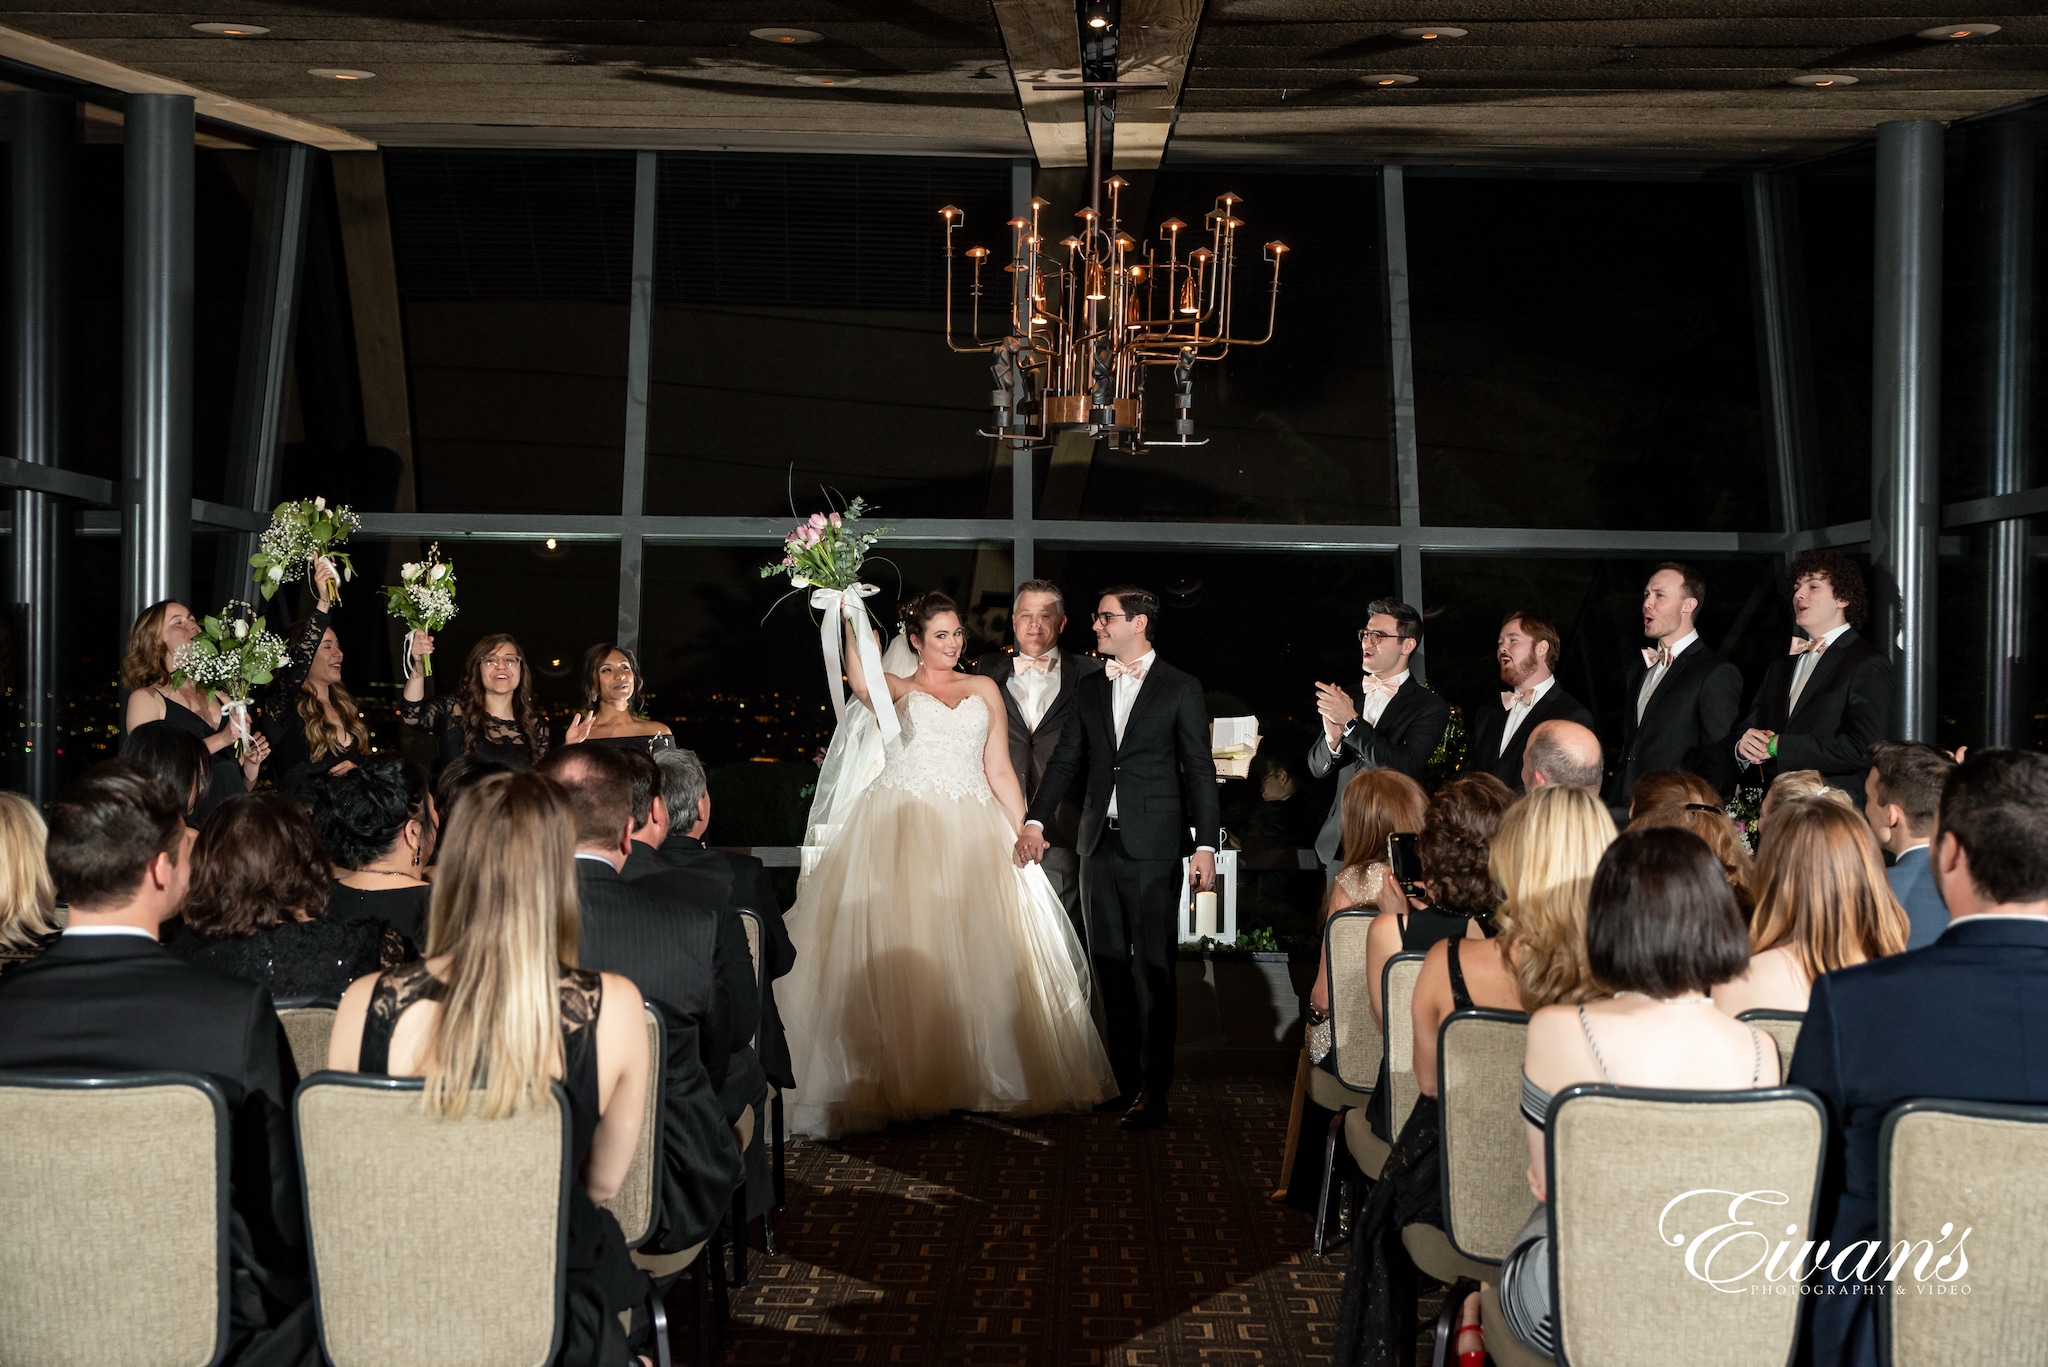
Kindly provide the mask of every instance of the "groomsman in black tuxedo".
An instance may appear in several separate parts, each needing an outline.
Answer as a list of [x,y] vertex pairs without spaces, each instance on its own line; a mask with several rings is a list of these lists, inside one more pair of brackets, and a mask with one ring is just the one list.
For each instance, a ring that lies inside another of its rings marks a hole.
[[1440,743],[1449,717],[1449,704],[1410,675],[1410,661],[1422,638],[1422,616],[1417,609],[1399,600],[1385,599],[1369,603],[1367,626],[1359,632],[1363,671],[1361,700],[1356,701],[1336,683],[1317,683],[1317,706],[1325,734],[1311,745],[1308,762],[1311,773],[1319,779],[1341,764],[1330,810],[1314,845],[1331,879],[1341,866],[1341,796],[1354,775],[1364,769],[1390,767],[1417,779]]
[[1471,708],[1468,747],[1460,773],[1491,773],[1517,791],[1522,789],[1523,752],[1532,731],[1543,722],[1555,719],[1573,721],[1590,728],[1595,724],[1591,713],[1559,685],[1553,672],[1561,661],[1561,637],[1554,627],[1542,619],[1517,610],[1503,619],[1496,645],[1501,679],[1506,686],[1496,707],[1490,698]]
[[[1197,890],[1213,890],[1220,815],[1209,718],[1200,681],[1159,658],[1152,641],[1160,606],[1157,596],[1134,586],[1105,591],[1092,620],[1099,647],[1110,663],[1078,684],[1074,724],[1065,727],[1027,815],[1016,849],[1019,864],[1040,859],[1047,847],[1044,833],[1077,778],[1087,772],[1077,840],[1088,888],[1089,948],[1108,1026],[1106,1045],[1121,1094],[1097,1109],[1127,1108],[1120,1123],[1127,1129],[1150,1129],[1166,1123],[1176,1037],[1178,920],[1182,856],[1190,857],[1190,878]],[[1142,972],[1148,1005],[1141,1014],[1137,986]]]
[[[1011,760],[1027,805],[1035,800],[1062,732],[1072,723],[1080,681],[1103,671],[1101,659],[1062,651],[1057,644],[1066,624],[1063,594],[1056,584],[1035,578],[1018,587],[1013,609],[1014,650],[988,654],[975,661],[974,671],[996,681],[1006,702]],[[1047,847],[1040,862],[1078,932],[1085,938],[1081,893],[1080,856],[1076,848],[1081,805],[1071,797],[1061,802],[1045,832]]]
[[1852,794],[1863,792],[1870,744],[1890,736],[1893,680],[1890,665],[1879,645],[1860,636],[1856,628],[1867,618],[1868,596],[1860,569],[1838,550],[1804,552],[1788,567],[1795,621],[1801,634],[1792,639],[1790,653],[1771,663],[1741,725],[1733,753],[1744,768],[1758,767],[1766,784],[1782,772],[1817,769],[1829,784]]
[[1646,773],[1682,769],[1699,774],[1725,796],[1733,786],[1734,770],[1728,745],[1741,704],[1741,675],[1736,666],[1710,649],[1699,637],[1694,621],[1705,600],[1706,587],[1697,573],[1681,563],[1660,563],[1646,584],[1642,605],[1643,632],[1653,644],[1630,658],[1625,670],[1622,744],[1606,795],[1610,807],[1624,820],[1635,782]]

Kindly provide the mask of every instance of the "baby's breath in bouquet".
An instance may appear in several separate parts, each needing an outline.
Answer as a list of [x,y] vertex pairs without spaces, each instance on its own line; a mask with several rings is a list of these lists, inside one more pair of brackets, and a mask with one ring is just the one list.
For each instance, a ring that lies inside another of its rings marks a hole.
[[[321,559],[333,561],[340,579],[353,579],[351,557],[331,550],[361,526],[361,518],[344,504],[329,508],[324,498],[282,503],[275,509],[270,527],[261,535],[258,553],[250,558],[250,567],[255,570],[262,595],[267,602],[280,587],[297,580]],[[338,587],[333,602],[341,602]]]
[[256,615],[251,604],[231,600],[217,615],[204,617],[199,635],[178,650],[171,659],[175,687],[191,683],[220,694],[235,725],[237,758],[242,755],[251,739],[248,723],[248,708],[252,688],[268,685],[290,657],[286,641],[266,629],[265,619]]
[[[443,561],[434,542],[423,561],[406,563],[401,568],[401,584],[385,586],[389,613],[408,626],[410,632],[440,632],[457,613],[455,598],[457,590],[452,562]],[[430,654],[422,657],[423,673],[432,676],[432,658]],[[405,654],[409,670],[411,658],[410,640]]]

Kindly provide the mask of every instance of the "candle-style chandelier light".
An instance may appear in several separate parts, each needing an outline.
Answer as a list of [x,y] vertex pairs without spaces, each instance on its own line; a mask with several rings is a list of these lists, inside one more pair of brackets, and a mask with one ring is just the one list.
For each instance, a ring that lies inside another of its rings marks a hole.
[[[1076,212],[1081,228],[1048,251],[1040,221],[1048,201],[1033,197],[1028,216],[1012,219],[1008,330],[995,338],[981,335],[988,247],[972,246],[964,253],[971,262],[969,343],[954,340],[954,237],[964,223],[963,211],[950,205],[940,210],[945,227],[947,344],[953,352],[990,352],[995,430],[980,433],[1022,446],[1044,444],[1060,431],[1082,429],[1118,448],[1203,445],[1192,436],[1193,373],[1196,363],[1221,360],[1233,346],[1261,346],[1274,336],[1281,257],[1288,249],[1278,241],[1265,243],[1262,256],[1272,265],[1265,336],[1233,337],[1239,196],[1222,194],[1196,234],[1177,218],[1163,222],[1158,242],[1139,242],[1122,229],[1119,195],[1129,182],[1114,174],[1099,184],[1106,195]],[[1145,375],[1149,367],[1172,366],[1175,386],[1173,440],[1148,440],[1143,435]]]

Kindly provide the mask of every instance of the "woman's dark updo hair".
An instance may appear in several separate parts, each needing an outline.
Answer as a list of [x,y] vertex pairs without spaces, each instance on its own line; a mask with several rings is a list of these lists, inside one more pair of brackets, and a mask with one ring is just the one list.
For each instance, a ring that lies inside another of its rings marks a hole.
[[199,737],[161,720],[139,725],[123,739],[120,756],[169,785],[181,809],[189,818],[206,795],[211,776],[212,757]]
[[1588,964],[1595,978],[1611,992],[1631,991],[1661,999],[1688,993],[1704,993],[1742,973],[1750,960],[1750,941],[1744,918],[1718,858],[1700,836],[1678,827],[1629,827],[1610,845],[1597,867],[1589,893],[1586,918]]
[[1417,844],[1424,884],[1428,887],[1433,905],[1439,911],[1484,919],[1492,915],[1502,897],[1492,880],[1489,866],[1490,844],[1516,794],[1492,774],[1479,773],[1459,777],[1444,784],[1431,799]]
[[930,620],[943,613],[959,614],[958,606],[950,596],[932,589],[902,603],[898,610],[899,620],[912,638],[921,638]]
[[426,825],[429,785],[425,772],[416,765],[394,759],[370,759],[341,775],[331,775],[314,787],[312,807],[313,823],[334,862],[356,870],[386,855],[400,838],[407,821],[415,819]]

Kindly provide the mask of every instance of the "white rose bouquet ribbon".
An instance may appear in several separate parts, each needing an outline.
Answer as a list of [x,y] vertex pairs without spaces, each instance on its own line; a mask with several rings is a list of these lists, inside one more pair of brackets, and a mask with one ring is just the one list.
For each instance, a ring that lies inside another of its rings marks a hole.
[[[441,560],[437,542],[431,545],[425,559],[401,566],[401,584],[384,586],[389,614],[408,627],[403,653],[406,677],[410,677],[413,662],[412,639],[416,633],[438,633],[458,612],[455,600],[457,588],[452,562]],[[432,656],[428,653],[420,661],[423,674],[432,676]]]
[[221,696],[225,712],[233,721],[237,759],[242,757],[252,739],[248,718],[251,689],[268,685],[289,660],[289,649],[282,637],[267,631],[265,619],[255,615],[252,605],[232,600],[216,615],[203,618],[200,634],[172,655],[174,686],[194,683]]
[[[285,584],[297,581],[322,559],[329,560],[335,568],[338,580],[353,580],[353,568],[350,556],[332,550],[362,525],[360,517],[344,504],[330,508],[323,497],[278,504],[268,529],[260,536],[258,553],[250,557],[249,565],[256,573],[258,585],[266,602]],[[338,582],[334,599],[336,606],[341,602]]]
[[854,638],[872,696],[876,687],[884,690],[872,708],[885,739],[895,739],[900,730],[893,706],[888,705],[887,684],[863,600],[878,593],[877,587],[860,581],[860,571],[868,553],[887,531],[886,527],[864,528],[860,525],[871,508],[858,495],[830,513],[813,513],[786,536],[780,561],[761,567],[761,577],[787,576],[794,592],[811,588],[810,605],[821,612],[820,640],[835,717],[843,723],[847,704],[842,684],[843,664],[841,621],[854,624]]

